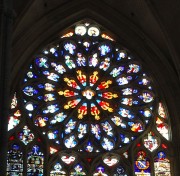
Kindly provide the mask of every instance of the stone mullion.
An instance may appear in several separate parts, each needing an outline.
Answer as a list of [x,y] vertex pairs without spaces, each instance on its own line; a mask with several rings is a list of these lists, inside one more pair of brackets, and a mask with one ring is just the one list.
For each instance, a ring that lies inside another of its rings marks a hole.
[[8,114],[9,103],[10,85],[10,68],[11,63],[10,59],[11,55],[11,51],[12,31],[13,17],[12,4],[12,0],[0,0],[0,159],[0,175],[5,176],[6,174],[7,153],[7,134]]

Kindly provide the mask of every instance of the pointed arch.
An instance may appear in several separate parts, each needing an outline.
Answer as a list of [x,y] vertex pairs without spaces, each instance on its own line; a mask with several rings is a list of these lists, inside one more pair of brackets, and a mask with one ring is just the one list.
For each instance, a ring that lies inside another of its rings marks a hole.
[[[36,105],[34,107],[33,103],[29,102],[31,103],[26,104],[25,102],[26,106],[26,110],[30,110],[30,112],[32,107],[33,109]],[[51,106],[47,106],[47,109],[43,109],[44,112],[48,111],[47,113],[51,112],[50,111],[49,109],[50,107]],[[41,61],[39,60],[38,59],[36,64],[40,67]],[[54,137],[51,138],[53,139],[57,138],[55,137],[56,133],[53,133],[56,131],[52,132],[51,131],[51,135],[52,133]],[[54,76],[57,78],[53,78],[52,77],[50,78],[55,80],[52,80],[56,82],[56,79],[58,80],[58,76]],[[68,129],[69,124],[71,124],[73,123],[69,121],[66,125],[68,126],[66,126]],[[125,141],[128,137],[124,136],[126,137],[122,136],[121,138],[123,139],[123,137]],[[110,149],[112,148],[108,148],[107,145],[104,146],[106,147],[103,149]],[[66,68],[72,69],[67,65],[69,64],[66,64]],[[37,125],[38,127],[39,120],[37,117]],[[119,83],[121,86],[121,79],[119,79]],[[71,108],[72,106],[68,104],[68,108]],[[70,54],[73,54],[70,51],[70,49],[68,49]],[[70,133],[72,129],[70,127],[69,129]],[[46,121],[45,117],[44,120],[43,118],[44,122]],[[47,100],[49,101],[49,99],[47,96]],[[106,130],[103,131],[107,132],[108,135],[108,132]],[[95,106],[93,105],[92,105],[91,108]],[[66,138],[69,140],[70,140],[70,138]],[[68,147],[66,148],[72,148],[70,147],[72,146]],[[104,64],[101,61],[102,65]],[[141,62],[145,62],[144,60]],[[103,69],[103,68],[105,69],[105,67],[101,68]],[[142,97],[143,99],[143,95],[141,95]],[[45,75],[47,76],[49,75],[46,75],[46,72]],[[102,55],[104,54],[102,53],[101,53]],[[79,89],[76,87],[75,87],[75,88]],[[62,93],[65,94],[65,92]],[[106,143],[105,142],[104,140],[105,145]],[[57,66],[56,64],[55,67]],[[33,93],[35,92],[30,92]],[[72,103],[71,101],[70,104]],[[54,107],[57,105],[53,106]],[[48,132],[49,133],[50,135],[50,132]],[[109,134],[110,133],[112,132],[109,132]],[[105,71],[107,70],[103,70]],[[99,85],[101,85],[100,83]],[[147,92],[146,94],[148,94]],[[151,94],[150,96],[152,96]],[[86,97],[87,99],[87,96]],[[157,110],[157,107],[156,108]],[[106,111],[106,108],[105,109]],[[96,118],[96,115],[95,116]]]

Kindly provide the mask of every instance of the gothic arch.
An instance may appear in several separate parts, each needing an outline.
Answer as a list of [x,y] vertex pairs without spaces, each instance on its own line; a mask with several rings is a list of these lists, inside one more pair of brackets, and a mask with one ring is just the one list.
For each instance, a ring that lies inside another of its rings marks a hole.
[[[177,75],[175,71],[167,59],[167,58],[155,44],[145,33],[132,22],[121,14],[105,4],[96,4],[92,2],[86,2],[86,4],[82,1],[77,4],[73,2],[59,6],[47,13],[45,13],[44,17],[35,22],[33,26],[27,25],[22,32],[19,29],[15,30],[14,35],[15,37],[13,41],[13,68],[12,72],[13,78],[13,83],[17,81],[19,76],[18,72],[23,66],[31,57],[33,53],[39,49],[43,45],[48,43],[54,39],[54,36],[58,35],[60,31],[64,31],[67,27],[82,19],[87,18],[93,19],[103,26],[115,35],[117,40],[118,41],[142,58],[143,62],[151,68],[152,68],[151,73],[155,79],[157,84],[157,89],[164,99],[167,105],[168,109],[171,119],[171,123],[174,128],[172,128],[172,138],[174,145],[175,151],[179,153],[180,144],[178,142],[180,132],[178,127],[180,123],[178,117],[180,113],[178,108],[177,108],[180,104],[178,98],[180,94]],[[180,159],[180,158],[176,157],[176,164]],[[102,13],[107,11],[109,13]]]

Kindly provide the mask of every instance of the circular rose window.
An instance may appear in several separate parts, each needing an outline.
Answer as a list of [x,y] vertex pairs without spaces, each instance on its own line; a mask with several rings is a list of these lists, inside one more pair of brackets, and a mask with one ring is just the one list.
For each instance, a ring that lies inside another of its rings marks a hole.
[[143,70],[142,66],[134,56],[127,50],[118,44],[110,37],[105,34],[95,25],[87,25],[79,24],[71,32],[65,35],[57,42],[49,45],[37,54],[30,66],[28,71],[24,77],[22,89],[23,93],[25,110],[26,115],[30,118],[32,123],[47,140],[51,148],[62,149],[66,150],[73,149],[80,152],[82,151],[90,153],[95,152],[116,150],[129,145],[145,130],[151,119],[154,101],[155,97],[152,88],[150,79]]

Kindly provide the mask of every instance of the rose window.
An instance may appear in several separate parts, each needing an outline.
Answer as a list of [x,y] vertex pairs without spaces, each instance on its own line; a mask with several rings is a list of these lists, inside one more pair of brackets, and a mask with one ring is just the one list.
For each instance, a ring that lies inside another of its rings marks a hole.
[[153,105],[155,97],[151,83],[151,80],[143,70],[142,66],[136,58],[127,50],[123,47],[119,45],[110,37],[105,35],[96,25],[77,25],[73,31],[63,36],[59,41],[48,46],[37,54],[30,66],[28,71],[24,78],[22,89],[25,108],[25,112],[31,121],[31,124],[35,126],[39,132],[47,138],[52,151],[62,149],[67,150],[72,148],[77,151],[91,153],[95,152],[116,150],[129,145],[145,130],[152,118]]

